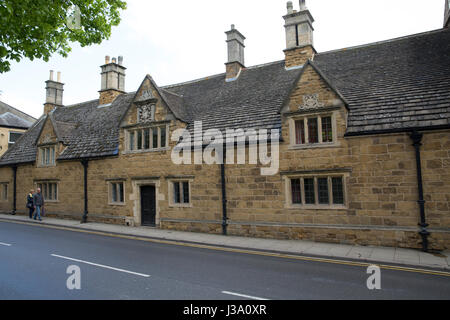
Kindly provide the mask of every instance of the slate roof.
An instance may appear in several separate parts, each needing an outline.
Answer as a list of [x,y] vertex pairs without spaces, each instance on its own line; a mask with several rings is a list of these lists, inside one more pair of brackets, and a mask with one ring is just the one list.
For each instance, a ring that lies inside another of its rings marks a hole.
[[286,71],[284,61],[248,68],[242,72],[237,80],[230,82],[225,81],[226,73],[199,80],[178,85],[168,86],[163,88],[183,97],[184,105],[190,120],[187,130],[193,130],[194,121],[202,121],[203,130],[214,129],[224,130],[228,129],[264,129],[281,128],[280,110],[290,90],[301,73],[301,69]]
[[[414,128],[429,128],[450,127],[450,30],[443,29],[435,31],[363,46],[317,54],[312,63],[346,102],[349,111],[347,135],[355,135],[380,132],[387,130],[410,130]],[[159,93],[177,118],[188,123],[188,129],[193,130],[194,121],[202,121],[203,129],[269,129],[281,127],[281,110],[286,99],[302,72],[302,68],[286,70],[284,60],[245,69],[236,81],[226,82],[224,73],[199,80],[157,88]],[[99,100],[58,108],[49,115],[48,119],[53,123],[58,137],[67,147],[58,160],[70,160],[118,155],[120,123],[135,97],[135,92],[119,96],[110,106],[98,106]],[[47,117],[43,117],[0,158],[0,165],[16,164],[36,161],[36,142]]]
[[327,76],[329,80],[343,95],[348,102],[350,111],[348,119],[347,135],[354,135],[392,130],[403,131],[413,128],[429,128],[450,125],[450,28],[434,31],[364,46],[318,54],[314,59],[314,64]]
[[5,103],[0,101],[0,126],[4,127],[8,127],[22,129],[27,129],[32,126],[32,125],[36,119]]

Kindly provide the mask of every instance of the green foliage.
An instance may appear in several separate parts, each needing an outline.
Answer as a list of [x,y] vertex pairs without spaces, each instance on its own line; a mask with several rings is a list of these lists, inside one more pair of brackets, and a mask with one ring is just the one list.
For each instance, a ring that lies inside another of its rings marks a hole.
[[[77,42],[83,47],[94,44],[98,44],[110,37],[112,26],[117,26],[120,22],[120,10],[126,9],[126,2],[118,0],[0,0],[0,74],[10,70],[10,63],[13,59],[18,62],[25,57],[31,60],[36,58],[48,61],[54,52],[66,57],[71,50],[70,43]],[[80,23],[75,25],[71,23],[75,5],[79,8],[78,14]]]

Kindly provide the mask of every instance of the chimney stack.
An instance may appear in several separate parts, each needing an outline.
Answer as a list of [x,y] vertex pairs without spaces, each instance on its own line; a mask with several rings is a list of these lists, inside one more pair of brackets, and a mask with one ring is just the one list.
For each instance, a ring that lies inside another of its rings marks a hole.
[[118,95],[125,93],[125,72],[126,68],[122,66],[123,62],[123,57],[119,55],[118,62],[115,57],[112,58],[112,62],[110,62],[110,57],[106,55],[105,60],[105,64],[101,68],[101,81],[100,100],[99,104],[102,105],[112,103],[116,99]]
[[306,63],[308,59],[311,59],[316,52],[313,46],[313,32],[314,30],[312,25],[314,20],[306,5],[306,0],[299,0],[299,11],[297,12],[293,9],[293,5],[290,0],[287,4],[287,15],[283,17],[285,21],[286,39],[286,49],[284,50],[286,59],[285,63],[287,69],[301,66]]
[[63,90],[64,85],[61,81],[61,72],[57,72],[57,81],[54,81],[54,71],[50,70],[49,80],[46,81],[46,100],[44,106],[44,114],[49,114],[53,110],[58,107],[63,106],[63,94],[64,88]]
[[245,68],[244,49],[245,47],[244,42],[246,38],[236,29],[234,24],[233,24],[230,31],[224,32],[227,36],[228,58],[228,62],[224,65],[226,65],[226,81],[232,81],[237,79],[242,69]]

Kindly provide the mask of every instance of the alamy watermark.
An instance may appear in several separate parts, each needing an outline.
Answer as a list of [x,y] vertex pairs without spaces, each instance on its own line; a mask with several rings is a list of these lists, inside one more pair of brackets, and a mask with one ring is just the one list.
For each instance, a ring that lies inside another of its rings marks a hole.
[[[274,129],[270,130],[264,129],[225,129],[225,138],[221,130],[215,129],[210,129],[203,132],[203,126],[201,121],[196,121],[194,125],[193,137],[191,132],[186,129],[178,129],[174,131],[171,137],[171,141],[178,143],[172,151],[171,158],[173,163],[178,165],[183,164],[206,164],[210,165],[217,164],[250,164],[257,165],[258,163],[265,167],[261,167],[261,175],[267,176],[277,174],[279,170],[279,157],[280,129]],[[248,160],[247,157],[247,148],[248,150]]]
[[368,278],[366,283],[369,290],[381,290],[381,271],[380,267],[375,265],[370,265],[367,270],[367,274],[370,274],[369,278]]
[[68,278],[66,282],[66,286],[68,290],[81,290],[81,270],[79,266],[76,265],[72,265],[67,268],[66,273],[70,275]]

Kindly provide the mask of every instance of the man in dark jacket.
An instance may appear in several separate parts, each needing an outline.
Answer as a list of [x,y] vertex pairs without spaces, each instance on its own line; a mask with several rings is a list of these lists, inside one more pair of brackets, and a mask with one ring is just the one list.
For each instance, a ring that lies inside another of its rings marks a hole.
[[41,211],[44,205],[44,198],[41,193],[41,189],[39,188],[38,188],[36,193],[33,196],[33,204],[36,211],[34,215],[34,219],[35,221],[37,216],[39,219],[39,221],[42,221],[41,216]]

